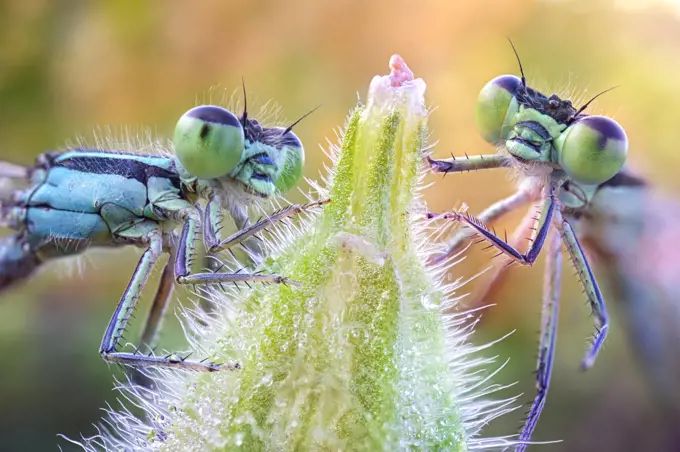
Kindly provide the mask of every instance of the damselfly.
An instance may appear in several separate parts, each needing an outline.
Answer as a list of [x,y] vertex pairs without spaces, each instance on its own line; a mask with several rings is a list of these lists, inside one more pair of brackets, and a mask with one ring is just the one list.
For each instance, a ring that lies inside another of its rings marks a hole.
[[[547,96],[528,86],[520,63],[521,78],[510,75],[499,76],[485,85],[478,98],[475,117],[482,136],[487,142],[497,145],[498,153],[442,160],[426,159],[433,172],[446,173],[507,167],[516,171],[521,181],[521,188],[513,195],[492,205],[477,217],[461,212],[427,215],[453,220],[469,227],[458,233],[448,253],[438,259],[443,260],[470,237],[476,236],[514,263],[531,266],[547,244],[547,263],[543,302],[544,306],[537,372],[537,394],[520,435],[517,450],[524,450],[531,437],[544,406],[554,359],[561,270],[561,243],[565,245],[595,316],[596,332],[591,346],[581,364],[582,369],[591,368],[608,333],[609,322],[604,300],[573,225],[572,213],[589,205],[598,186],[627,178],[621,171],[626,159],[628,144],[626,134],[619,124],[607,117],[586,115],[582,113],[594,98],[577,110],[569,100],[564,100],[555,95]],[[518,246],[500,238],[484,225],[530,201],[539,201],[538,210],[532,212],[525,223],[532,232],[527,253],[518,252]]]
[[[0,163],[0,180],[9,181],[14,188],[9,197],[2,202],[0,214],[3,224],[18,232],[0,241],[0,291],[30,277],[42,264],[57,258],[79,254],[93,247],[116,247],[130,244],[145,249],[106,329],[100,348],[100,354],[104,360],[138,367],[159,366],[208,371],[234,369],[239,365],[189,361],[174,354],[164,357],[144,353],[119,351],[118,346],[129,319],[154,267],[165,252],[169,254],[141,339],[142,344],[152,344],[175,283],[186,285],[261,282],[297,284],[280,275],[255,272],[191,272],[191,265],[196,253],[195,242],[202,235],[206,252],[214,254],[250,239],[273,223],[324,203],[324,201],[289,206],[251,225],[248,220],[247,205],[253,201],[289,191],[302,177],[304,154],[302,143],[292,131],[294,124],[287,128],[262,126],[257,120],[249,118],[246,108],[240,118],[219,106],[203,105],[187,111],[177,123],[171,149],[161,149],[153,156],[99,149],[75,148],[60,152],[47,152],[38,157],[34,166],[27,168],[8,163]],[[224,239],[220,237],[224,209],[229,213],[240,231]]]

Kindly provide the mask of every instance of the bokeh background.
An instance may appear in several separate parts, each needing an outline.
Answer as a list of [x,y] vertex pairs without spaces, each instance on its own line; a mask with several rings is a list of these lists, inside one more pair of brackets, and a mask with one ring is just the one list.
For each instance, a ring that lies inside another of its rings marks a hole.
[[[598,100],[589,111],[613,116],[628,130],[631,164],[666,194],[680,192],[678,145],[680,136],[680,2],[674,1],[403,1],[399,0],[275,1],[153,1],[17,0],[0,2],[0,158],[29,165],[38,153],[61,147],[79,136],[90,137],[99,125],[139,133],[146,126],[159,136],[168,137],[178,116],[198,102],[232,93],[245,78],[252,106],[274,99],[283,107],[284,117],[291,121],[321,102],[324,106],[295,128],[307,149],[306,176],[316,178],[326,158],[318,147],[331,137],[374,75],[385,73],[390,54],[401,53],[416,74],[428,83],[427,100],[436,109],[430,117],[436,156],[491,151],[477,135],[473,117],[474,102],[481,86],[496,75],[517,72],[517,63],[505,37],[510,36],[519,50],[530,85],[545,92],[572,93],[581,99],[617,84],[622,86]],[[111,375],[121,371],[102,362],[97,353],[101,335],[139,255],[133,249],[116,253],[90,255],[81,271],[67,264],[53,265],[26,284],[2,295],[0,302],[0,450],[25,451],[73,447],[55,437],[59,432],[73,437],[92,434],[106,403],[117,403]],[[540,447],[554,451],[587,451],[680,450],[678,427],[656,404],[625,340],[617,307],[612,303],[613,331],[595,367],[585,374],[576,370],[593,326],[575,279],[565,278],[557,360],[547,406],[535,435],[536,440],[565,439],[561,444]],[[524,393],[525,404],[533,398],[533,379],[540,314],[542,264],[529,268],[515,268],[486,301],[498,305],[485,311],[476,339],[480,344],[516,329],[516,333],[494,348],[492,353],[511,360],[496,382],[520,382],[505,395]],[[512,191],[513,185],[497,172],[458,175],[437,181],[425,196],[432,210],[441,211],[467,203],[473,213]],[[169,349],[185,348],[177,320],[170,318],[162,334],[161,345]],[[487,435],[515,433],[521,420],[520,412],[503,417],[488,427]],[[465,263],[455,269],[457,276],[470,276],[483,267],[489,256],[474,249]],[[151,291],[144,296],[138,312],[147,312]],[[511,229],[520,216],[512,216],[504,224]],[[130,338],[138,332],[141,322],[136,322]]]

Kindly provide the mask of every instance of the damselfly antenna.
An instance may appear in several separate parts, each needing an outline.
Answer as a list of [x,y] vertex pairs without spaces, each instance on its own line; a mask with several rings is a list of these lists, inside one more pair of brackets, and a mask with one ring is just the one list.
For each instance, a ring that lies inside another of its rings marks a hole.
[[620,86],[621,85],[617,85],[599,93],[594,96],[581,107],[576,112],[569,120],[573,120],[589,106],[591,102],[592,102],[597,98],[603,94],[612,90]]
[[509,37],[507,38],[516,56],[519,66],[521,74],[521,79],[523,87],[526,88],[526,78],[524,74],[523,69],[520,58],[513,43],[512,42]]
[[291,131],[293,128],[295,126],[305,118],[320,108],[323,104],[320,104],[302,116],[285,129],[282,133],[282,135],[284,135]]
[[242,124],[242,125],[245,129],[246,126],[247,116],[247,102],[246,89],[244,79],[242,76],[242,82],[244,101],[244,108],[241,120]]

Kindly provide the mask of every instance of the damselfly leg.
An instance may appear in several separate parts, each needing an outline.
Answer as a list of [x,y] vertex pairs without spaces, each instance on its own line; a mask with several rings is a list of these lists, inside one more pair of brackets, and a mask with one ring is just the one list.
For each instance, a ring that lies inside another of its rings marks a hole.
[[[136,352],[130,353],[116,351],[134,309],[154,267],[163,253],[163,241],[161,231],[157,230],[151,232],[148,236],[149,246],[143,254],[122,296],[105,332],[100,349],[100,354],[104,360],[137,367],[158,366],[179,368],[202,371],[213,371],[239,368],[238,365],[222,365],[190,361],[173,355],[158,357],[151,354],[147,355]],[[162,315],[150,318],[151,323],[146,323],[150,333],[155,330],[160,322]],[[163,312],[166,298],[158,300]]]
[[276,222],[285,220],[287,218],[298,215],[305,211],[328,204],[331,201],[327,199],[304,204],[297,204],[286,207],[275,212],[260,220],[251,226],[239,230],[228,238],[221,240],[215,231],[220,219],[216,206],[219,206],[219,200],[214,200],[210,202],[206,211],[206,220],[204,224],[204,238],[206,249],[213,254],[230,248],[248,239],[252,238]]
[[[544,405],[553,365],[556,339],[561,264],[560,245],[560,237],[566,247],[585,293],[597,319],[596,333],[591,347],[581,364],[583,370],[592,367],[608,332],[608,318],[603,298],[582,248],[571,226],[562,216],[555,199],[554,187],[544,190],[543,198],[537,213],[529,213],[518,230],[520,235],[527,227],[533,231],[528,251],[523,253],[488,229],[480,219],[462,213],[428,214],[428,218],[441,218],[463,223],[470,228],[471,232],[488,242],[490,246],[500,251],[497,256],[504,255],[514,262],[524,265],[533,265],[546,242],[548,244],[542,328],[539,346],[539,356],[537,374],[537,395],[529,411],[528,417],[520,435],[520,441],[529,441],[538,421]],[[527,444],[519,444],[516,450],[523,451]],[[469,237],[462,236],[461,243]],[[532,227],[527,226],[530,219]],[[550,228],[554,224],[557,228]],[[500,270],[495,275],[500,275]]]
[[466,172],[478,170],[489,169],[502,168],[507,166],[509,162],[508,158],[501,154],[487,154],[485,155],[476,155],[457,158],[453,157],[449,159],[433,159],[427,155],[426,161],[432,171],[436,173],[445,173]]
[[[513,194],[491,205],[476,217],[482,223],[487,224],[496,221],[506,214],[527,203],[532,199],[531,193],[526,190],[519,190]],[[431,264],[440,263],[459,251],[464,244],[475,235],[474,229],[466,228],[458,231],[448,243],[446,251],[430,259]]]
[[552,218],[555,210],[555,203],[554,192],[551,187],[543,200],[536,219],[536,226],[529,249],[525,254],[521,253],[515,248],[489,230],[480,220],[472,216],[462,213],[454,213],[438,214],[428,213],[429,218],[439,217],[445,219],[449,219],[463,223],[473,229],[473,231],[499,250],[499,255],[505,255],[514,261],[523,265],[532,265],[537,258],[544,244],[551,225]]
[[556,216],[557,224],[577,275],[587,297],[597,322],[596,329],[596,333],[593,339],[592,345],[582,362],[581,369],[585,370],[592,367],[608,333],[609,323],[606,307],[602,294],[582,247],[571,225],[562,216],[559,212]]
[[[559,305],[559,299],[561,284],[562,258],[561,253],[561,242],[558,232],[554,229],[547,242],[546,277],[544,283],[542,318],[536,378],[537,394],[527,416],[525,424],[520,434],[519,441],[523,442],[530,441],[534,430],[537,424],[544,406],[550,382],[554,361],[558,323]],[[522,452],[526,448],[526,444],[519,444],[515,452]]]

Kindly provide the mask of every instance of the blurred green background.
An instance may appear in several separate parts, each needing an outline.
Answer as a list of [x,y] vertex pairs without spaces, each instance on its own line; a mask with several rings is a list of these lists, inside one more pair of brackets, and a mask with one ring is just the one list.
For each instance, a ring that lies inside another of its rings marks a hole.
[[[665,192],[680,190],[678,145],[680,114],[680,2],[607,0],[573,1],[332,1],[150,1],[18,0],[0,2],[0,158],[29,165],[38,153],[61,147],[79,137],[91,138],[96,126],[110,126],[122,136],[126,126],[133,135],[148,127],[159,136],[168,137],[178,116],[198,102],[232,93],[245,78],[252,108],[272,99],[283,107],[285,118],[293,120],[321,102],[324,106],[295,128],[307,150],[306,176],[316,178],[326,158],[318,147],[331,138],[374,75],[385,73],[390,54],[401,53],[417,76],[428,82],[427,100],[435,109],[430,123],[437,155],[490,152],[477,133],[472,112],[479,89],[496,74],[517,73],[517,63],[505,37],[510,36],[519,50],[530,85],[545,92],[570,93],[581,99],[618,84],[622,87],[600,98],[588,112],[611,115],[626,128],[631,145],[630,163]],[[91,435],[106,403],[116,403],[111,375],[121,371],[104,363],[97,354],[100,338],[139,255],[134,249],[108,254],[89,254],[80,272],[75,264],[53,264],[30,282],[3,295],[0,304],[0,450],[56,450],[57,433]],[[613,319],[612,334],[594,369],[584,374],[576,370],[592,329],[589,308],[582,303],[576,280],[566,277],[556,366],[546,409],[536,432],[535,440],[564,439],[562,444],[542,447],[550,451],[680,450],[666,416],[656,407],[624,341],[615,306],[610,306]],[[499,304],[485,312],[476,340],[480,343],[518,330],[491,352],[511,359],[510,365],[497,377],[497,382],[520,382],[505,395],[523,392],[526,404],[534,397],[533,380],[540,314],[542,268],[540,264],[533,269],[513,268],[501,287],[488,301]],[[512,191],[512,184],[496,171],[439,178],[425,196],[432,211],[442,211],[468,202],[473,213]],[[174,350],[185,348],[176,318],[167,320],[160,345]],[[515,434],[522,416],[519,412],[492,423],[486,434]],[[480,269],[488,256],[476,250],[455,272],[467,277]],[[147,291],[137,312],[145,314],[151,293]],[[510,229],[520,219],[516,215],[506,222]],[[141,321],[127,339],[136,340]]]

